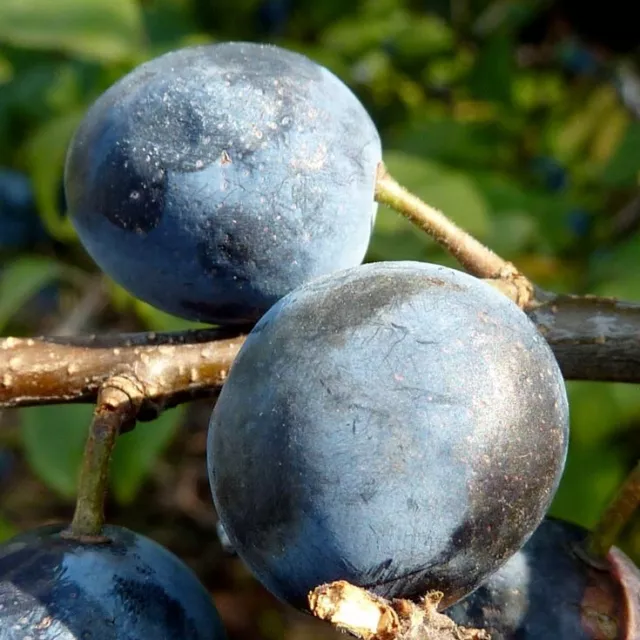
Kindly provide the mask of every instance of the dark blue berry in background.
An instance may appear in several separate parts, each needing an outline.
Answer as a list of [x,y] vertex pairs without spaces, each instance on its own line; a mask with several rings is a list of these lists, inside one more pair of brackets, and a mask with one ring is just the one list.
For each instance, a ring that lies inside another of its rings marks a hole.
[[9,485],[12,474],[16,466],[18,459],[16,452],[10,449],[0,448],[0,489],[2,489]]
[[39,217],[29,177],[22,173],[9,169],[0,168],[0,251],[19,251],[29,249],[38,243],[46,239],[47,235]]
[[586,46],[575,40],[568,40],[558,45],[558,55],[564,69],[575,75],[597,77],[599,75],[604,75],[604,65],[595,52]]
[[[472,594],[445,612],[460,625],[485,629],[490,633],[492,640],[571,640],[636,639],[638,635],[629,635],[629,619],[623,597],[625,586],[613,572],[596,568],[587,563],[578,552],[588,533],[584,528],[547,517],[524,547]],[[634,613],[637,621],[638,611]]]
[[367,249],[375,217],[374,184],[382,147],[376,128],[359,100],[333,73],[303,56],[274,46],[243,43],[225,43],[175,51],[142,65],[111,87],[90,109],[72,141],[67,158],[65,184],[69,213],[86,249],[105,272],[140,299],[176,316],[215,323],[244,323],[256,321],[273,303],[296,287],[320,275],[362,263]]
[[567,189],[569,182],[569,176],[567,171],[556,159],[549,157],[541,156],[535,158],[532,163],[532,169],[534,173],[542,182],[547,190],[553,192],[560,192]]
[[574,235],[581,238],[587,237],[591,231],[592,227],[592,216],[586,211],[579,209],[573,209],[567,215],[567,225]]
[[309,591],[324,583],[343,579],[386,597],[418,597],[433,589],[443,590],[445,606],[465,596],[520,548],[546,514],[564,468],[568,437],[568,407],[564,381],[549,346],[526,315],[492,286],[459,271],[424,263],[370,263],[325,277],[297,289],[273,307],[253,329],[234,363],[212,415],[208,443],[208,462],[213,498],[229,542],[262,583],[279,598],[304,609]]
[[261,25],[267,34],[272,35],[282,35],[284,32],[288,23],[291,11],[291,0],[264,0],[260,6],[258,12]]
[[209,595],[190,569],[170,552],[151,540],[120,527],[106,526],[104,532],[111,542],[100,544],[85,544],[60,537],[61,526],[46,526],[17,536],[0,547],[0,640],[175,640],[223,640],[225,636],[217,613]]

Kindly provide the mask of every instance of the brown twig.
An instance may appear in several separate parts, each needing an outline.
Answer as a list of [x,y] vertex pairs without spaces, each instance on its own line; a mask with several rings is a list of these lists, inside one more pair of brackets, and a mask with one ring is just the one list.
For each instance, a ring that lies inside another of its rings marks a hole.
[[[159,410],[201,397],[215,397],[250,327],[228,330],[212,329],[162,334],[135,334],[78,338],[50,337],[0,340],[0,408],[69,402],[92,402],[105,380],[115,374],[130,373],[144,385],[145,402],[138,417],[140,421],[153,418]],[[629,382],[640,382],[640,305],[589,296],[557,296],[539,290],[510,263],[504,260],[454,224],[443,214],[406,191],[387,172],[381,163],[376,188],[376,198],[401,212],[439,241],[473,274],[486,280],[525,310],[552,347],[566,379]]]
[[442,212],[424,202],[404,188],[390,174],[381,162],[378,169],[375,193],[375,200],[392,208],[410,220],[445,248],[468,272],[477,277],[487,279],[496,279],[508,282],[517,289],[516,301],[524,308],[534,299],[534,286],[514,265],[502,258],[454,223]]
[[528,310],[528,314],[552,348],[566,379],[636,383],[640,382],[640,304],[593,296],[580,296],[558,295]]
[[589,553],[599,559],[605,558],[623,530],[640,506],[640,462],[638,462],[619,489],[609,505],[600,518],[598,523],[589,536],[588,547]]
[[[84,286],[83,294],[77,304],[63,318],[58,320],[53,326],[51,331],[51,335],[62,336],[77,335],[86,330],[95,316],[108,303],[108,299],[103,275],[100,275],[95,278],[87,281]],[[0,405],[0,427],[1,427],[3,416],[3,409]],[[8,366],[2,370],[5,376],[8,372]],[[2,380],[0,380],[0,386],[2,386]]]
[[7,338],[0,340],[0,408],[71,402],[93,402],[105,380],[116,374],[131,374],[143,385],[145,400],[139,419],[153,418],[159,409],[168,408],[193,399],[215,395],[222,383],[244,339],[237,331],[203,330],[161,334],[148,333],[93,336],[81,338]]
[[[71,402],[94,402],[101,385],[114,374],[131,373],[144,385],[145,399],[139,420],[151,419],[161,410],[201,397],[215,397],[219,390],[245,338],[235,330],[204,329],[179,333],[154,334],[148,333],[97,336],[80,338],[0,338],[0,408]],[[640,383],[640,305],[595,297],[555,296],[527,312],[551,346],[567,379],[610,381]]]
[[552,347],[566,379],[629,382],[640,382],[640,305],[592,296],[557,295],[539,290],[511,263],[506,261],[456,225],[440,211],[425,203],[402,187],[388,172],[384,164],[379,164],[376,186],[376,199],[398,211],[440,243],[471,274],[484,279],[509,297],[528,313]]

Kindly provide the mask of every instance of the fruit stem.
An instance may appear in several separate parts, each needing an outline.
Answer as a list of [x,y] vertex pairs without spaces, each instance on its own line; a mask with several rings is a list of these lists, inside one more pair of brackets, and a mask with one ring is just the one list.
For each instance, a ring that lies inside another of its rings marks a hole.
[[428,234],[456,258],[467,271],[478,278],[493,279],[504,279],[512,281],[519,280],[519,286],[528,290],[527,297],[533,297],[533,286],[517,269],[514,265],[502,258],[454,223],[442,212],[427,204],[400,185],[389,173],[384,164],[380,163],[376,180],[375,199],[381,204],[389,206],[404,216]]
[[117,376],[106,381],[99,392],[89,433],[85,447],[82,466],[80,472],[75,511],[70,527],[63,533],[67,537],[84,540],[103,541],[102,531],[105,521],[104,505],[108,486],[110,464],[117,437],[123,429],[133,426],[143,397],[135,380],[125,376]]
[[605,558],[618,537],[640,505],[640,460],[627,477],[602,515],[598,523],[590,535],[588,542],[588,552],[597,558]]

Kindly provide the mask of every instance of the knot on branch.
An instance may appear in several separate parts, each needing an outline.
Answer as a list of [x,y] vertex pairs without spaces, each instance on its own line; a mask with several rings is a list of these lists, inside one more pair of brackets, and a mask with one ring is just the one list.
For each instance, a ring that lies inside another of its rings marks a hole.
[[144,384],[135,376],[129,373],[115,375],[107,379],[101,387],[98,394],[96,406],[96,414],[117,413],[120,425],[119,429],[120,433],[133,429],[139,413],[143,406],[146,397]]
[[509,262],[506,267],[502,269],[496,278],[487,279],[484,281],[497,289],[516,304],[521,309],[526,310],[532,307],[536,302],[536,293],[535,288],[531,281],[523,275]]

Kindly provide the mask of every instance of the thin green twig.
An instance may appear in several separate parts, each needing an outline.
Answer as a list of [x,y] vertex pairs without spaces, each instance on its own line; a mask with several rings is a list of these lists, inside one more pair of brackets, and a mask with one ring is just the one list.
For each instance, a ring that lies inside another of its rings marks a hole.
[[602,515],[598,523],[590,535],[588,543],[588,552],[596,558],[605,558],[612,547],[640,505],[640,460],[635,467],[627,477]]
[[65,531],[64,536],[80,539],[103,540],[102,532],[105,521],[105,512],[104,505],[108,487],[110,464],[117,437],[124,427],[129,427],[135,420],[142,395],[134,381],[127,377],[119,376],[106,381],[99,393],[85,449],[79,480],[75,511],[70,527]]

